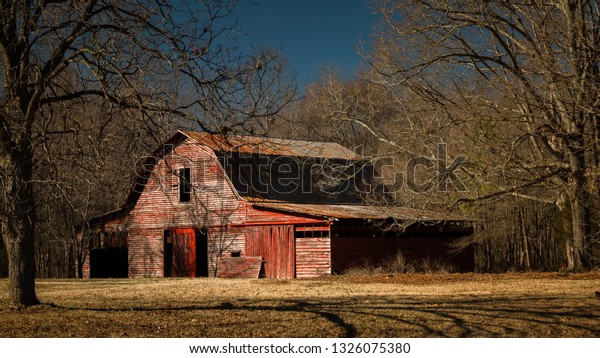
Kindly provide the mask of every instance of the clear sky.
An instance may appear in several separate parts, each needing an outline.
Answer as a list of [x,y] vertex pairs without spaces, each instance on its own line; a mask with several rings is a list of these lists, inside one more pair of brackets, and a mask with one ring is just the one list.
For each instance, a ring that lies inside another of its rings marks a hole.
[[337,66],[344,77],[351,77],[362,59],[357,53],[361,39],[367,45],[372,26],[377,18],[368,7],[367,0],[240,0],[236,14],[242,31],[248,35],[238,40],[259,45],[266,45],[275,49],[280,49],[292,68],[297,72],[297,78],[301,85],[316,80],[321,69],[330,65]]

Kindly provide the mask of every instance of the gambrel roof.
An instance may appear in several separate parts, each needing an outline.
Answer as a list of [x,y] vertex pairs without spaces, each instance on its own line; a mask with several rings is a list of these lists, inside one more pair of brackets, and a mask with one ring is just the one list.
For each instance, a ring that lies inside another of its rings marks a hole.
[[187,140],[214,151],[225,174],[240,198],[257,208],[282,211],[322,218],[343,219],[347,218],[375,220],[392,219],[407,221],[437,222],[442,221],[461,221],[445,214],[394,206],[385,205],[384,187],[378,180],[378,176],[371,164],[353,151],[336,143],[303,141],[298,140],[232,135],[225,136],[203,132],[187,131],[177,131],[149,156],[143,166],[145,172],[138,176],[123,206],[116,210],[102,216],[112,217],[121,215],[134,207],[155,165],[172,148]]
[[180,132],[193,141],[214,151],[228,178],[239,195],[249,202],[304,204],[331,204],[364,205],[368,198],[374,199],[374,194],[378,189],[383,194],[382,185],[375,186],[375,172],[372,165],[354,152],[336,143],[232,135],[227,137],[201,132],[187,132]]

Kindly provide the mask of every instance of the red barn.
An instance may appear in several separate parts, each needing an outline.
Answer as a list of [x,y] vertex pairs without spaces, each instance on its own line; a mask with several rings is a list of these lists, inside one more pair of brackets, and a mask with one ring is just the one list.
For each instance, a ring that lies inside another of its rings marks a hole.
[[[448,255],[448,245],[471,232],[471,226],[460,220],[448,221],[441,215],[399,207],[379,206],[373,202],[377,192],[384,193],[372,167],[354,152],[338,144],[241,136],[220,136],[202,132],[178,131],[150,156],[146,158],[143,166],[124,205],[119,209],[89,221],[80,232],[80,238],[88,249],[83,268],[84,277],[197,277],[202,276],[292,278],[311,277],[343,271],[348,267],[368,261],[377,263],[401,251],[408,258],[446,258],[462,271],[473,270],[473,250],[468,249],[457,255]],[[411,223],[402,233],[383,230],[382,226],[393,222]]]

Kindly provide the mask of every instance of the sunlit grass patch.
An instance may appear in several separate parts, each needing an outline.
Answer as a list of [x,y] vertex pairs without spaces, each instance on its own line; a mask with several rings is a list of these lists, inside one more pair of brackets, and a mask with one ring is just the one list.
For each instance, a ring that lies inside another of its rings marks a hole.
[[304,280],[170,279],[38,280],[37,289],[42,305],[18,310],[6,306],[6,280],[0,280],[0,310],[0,337],[600,337],[600,302],[594,294],[600,287],[600,273],[578,274],[537,273],[527,274],[512,273],[497,275],[458,274],[365,275],[333,276]]

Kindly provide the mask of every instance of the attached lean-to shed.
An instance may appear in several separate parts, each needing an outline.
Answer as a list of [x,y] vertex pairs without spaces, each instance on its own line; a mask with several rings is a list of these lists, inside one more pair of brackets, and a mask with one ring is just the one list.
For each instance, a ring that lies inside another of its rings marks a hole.
[[[339,272],[366,261],[377,263],[401,252],[407,258],[444,258],[462,271],[473,271],[473,249],[467,248],[458,254],[449,252],[450,245],[472,231],[470,223],[462,220],[450,220],[439,214],[398,207],[378,206],[384,189],[377,181],[373,167],[352,151],[338,144],[230,135],[226,137],[202,132],[178,131],[148,157],[123,206],[116,210],[96,218],[83,225],[79,235],[88,251],[83,269],[84,277],[264,277],[285,279],[317,276]],[[401,233],[381,229],[392,222],[408,223],[406,229]]]

